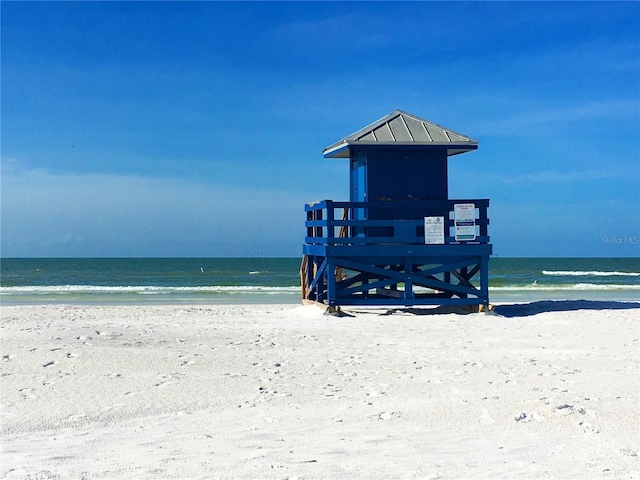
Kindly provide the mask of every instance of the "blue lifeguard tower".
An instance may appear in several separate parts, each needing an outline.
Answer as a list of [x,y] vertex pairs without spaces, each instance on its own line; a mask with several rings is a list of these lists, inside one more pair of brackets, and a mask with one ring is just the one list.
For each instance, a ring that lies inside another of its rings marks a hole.
[[400,110],[396,111],[328,147],[323,152],[325,158],[345,158],[350,162],[350,202],[320,201],[306,205],[306,234],[301,272],[303,302],[321,303],[334,312],[341,306],[352,305],[418,306],[423,305],[459,305],[488,306],[488,261],[493,249],[487,233],[489,199],[448,199],[448,157],[478,149],[478,141]]

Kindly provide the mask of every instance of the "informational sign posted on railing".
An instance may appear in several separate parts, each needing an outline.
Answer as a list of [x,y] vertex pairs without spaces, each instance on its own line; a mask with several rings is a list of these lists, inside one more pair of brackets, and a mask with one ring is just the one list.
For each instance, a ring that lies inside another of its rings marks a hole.
[[443,216],[436,216],[432,217],[424,217],[425,225],[425,244],[445,244],[444,228],[444,224],[445,224]]
[[455,241],[472,241],[476,239],[475,212],[475,204],[471,203],[466,203],[462,204],[454,204],[454,219]]

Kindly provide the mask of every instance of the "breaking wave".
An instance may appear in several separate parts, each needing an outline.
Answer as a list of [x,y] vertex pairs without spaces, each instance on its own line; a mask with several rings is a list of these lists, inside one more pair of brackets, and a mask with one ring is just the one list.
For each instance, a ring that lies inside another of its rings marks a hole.
[[591,276],[604,277],[619,276],[640,277],[640,272],[632,272],[610,271],[563,271],[547,270],[543,270],[542,273],[549,276]]
[[507,285],[496,287],[489,287],[489,291],[582,291],[591,291],[634,290],[640,291],[640,285],[636,284],[605,284],[583,283],[578,283],[574,284],[552,284],[548,285],[542,284],[535,284],[512,286]]
[[283,287],[257,286],[190,286],[186,287],[170,286],[104,286],[82,285],[65,285],[63,286],[22,286],[0,287],[0,294],[7,295],[13,295],[56,294],[60,295],[69,294],[128,294],[151,295],[190,294],[278,294],[299,293],[301,288],[297,286]]

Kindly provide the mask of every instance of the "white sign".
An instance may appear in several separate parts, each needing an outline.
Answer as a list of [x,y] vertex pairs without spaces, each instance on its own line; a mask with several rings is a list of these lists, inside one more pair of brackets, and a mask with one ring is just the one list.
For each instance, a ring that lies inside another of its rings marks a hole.
[[465,204],[454,204],[454,219],[455,241],[472,241],[476,238],[475,215],[475,204],[471,203]]
[[456,223],[463,222],[471,222],[475,223],[475,204],[471,203],[465,204],[454,204],[454,219]]
[[475,231],[475,225],[455,225],[455,237],[456,241],[471,241],[475,240],[476,236]]
[[440,216],[436,217],[424,217],[425,225],[425,244],[444,244],[444,217]]

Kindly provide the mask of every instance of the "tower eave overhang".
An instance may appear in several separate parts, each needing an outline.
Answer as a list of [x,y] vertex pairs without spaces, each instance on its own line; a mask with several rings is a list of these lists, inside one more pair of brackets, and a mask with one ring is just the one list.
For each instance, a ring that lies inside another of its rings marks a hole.
[[361,147],[369,148],[372,147],[391,147],[395,148],[399,147],[429,149],[446,149],[448,156],[453,156],[470,151],[477,150],[478,145],[468,144],[453,145],[449,143],[419,142],[395,142],[391,143],[371,142],[343,142],[326,148],[322,151],[325,158],[350,158],[351,149]]

